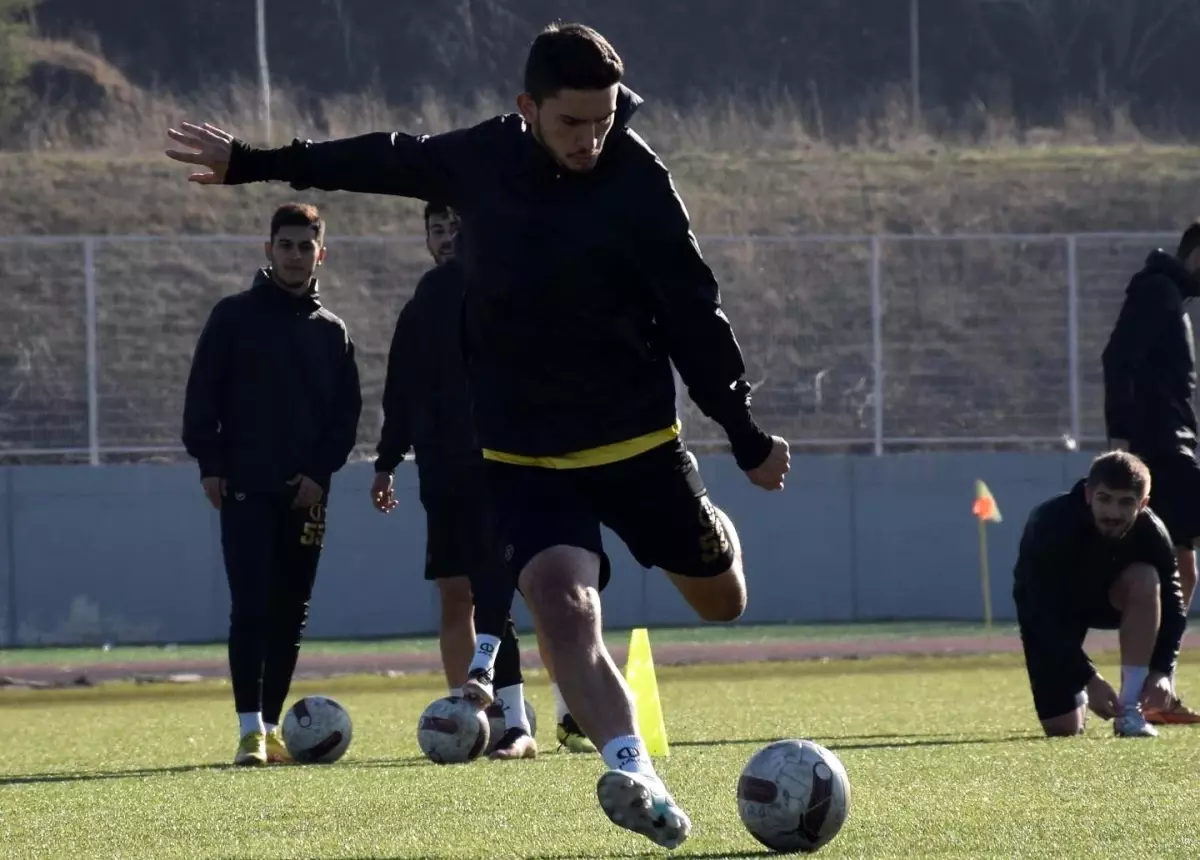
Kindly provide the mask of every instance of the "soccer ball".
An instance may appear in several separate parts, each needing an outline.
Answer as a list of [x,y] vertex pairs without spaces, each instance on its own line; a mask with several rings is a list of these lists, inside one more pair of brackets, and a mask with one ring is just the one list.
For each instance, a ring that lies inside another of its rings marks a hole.
[[[489,723],[490,738],[485,752],[489,754],[495,749],[507,729],[503,708],[498,700],[492,703],[486,710]],[[525,698],[524,703],[527,717],[530,723],[530,735],[536,737],[537,721],[536,714],[530,701]]]
[[331,698],[322,696],[307,696],[297,701],[284,716],[282,727],[284,744],[294,760],[300,763],[333,763],[342,757],[349,747],[352,737],[352,724],[349,714],[341,704]]
[[433,701],[421,715],[418,725],[417,737],[419,746],[426,757],[435,763],[446,764],[470,762],[477,758],[486,748],[490,738],[490,723],[485,713],[460,696],[449,696]]
[[789,739],[777,741],[758,750],[749,760],[743,770],[738,783],[739,815],[746,828],[760,843],[777,852],[814,852],[834,838],[845,822],[850,805],[850,785],[843,764],[830,750],[809,740]]

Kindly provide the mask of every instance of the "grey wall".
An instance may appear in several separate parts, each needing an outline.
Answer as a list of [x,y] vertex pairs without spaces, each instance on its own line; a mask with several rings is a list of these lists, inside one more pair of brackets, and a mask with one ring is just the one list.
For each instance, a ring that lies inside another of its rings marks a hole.
[[[872,456],[796,456],[786,491],[769,494],[752,487],[728,456],[701,457],[701,468],[714,500],[735,520],[745,551],[750,597],[745,622],[842,621],[861,619],[977,619],[982,615],[977,526],[971,514],[975,478],[987,480],[1006,519],[988,529],[995,617],[1011,619],[1010,576],[1023,520],[1034,505],[1083,476],[1088,454],[944,454]],[[222,640],[228,608],[215,514],[201,496],[196,469],[187,465],[0,467],[0,641],[10,644],[118,641],[181,642]],[[370,464],[355,464],[336,476],[329,509],[326,548],[315,594],[309,635],[316,637],[382,636],[433,632],[437,623],[434,589],[422,580],[424,515],[416,497],[415,468],[403,466],[396,477],[401,506],[388,517],[369,506]],[[642,573],[616,538],[606,534],[615,577],[605,597],[605,624],[611,627],[692,623],[694,617],[660,572]]]

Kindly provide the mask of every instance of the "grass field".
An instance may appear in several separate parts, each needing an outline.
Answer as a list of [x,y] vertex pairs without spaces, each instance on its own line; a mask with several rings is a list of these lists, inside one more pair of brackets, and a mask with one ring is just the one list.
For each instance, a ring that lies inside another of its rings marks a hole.
[[[593,798],[600,761],[554,752],[551,699],[540,675],[529,680],[528,695],[542,717],[539,733],[543,754],[537,761],[441,767],[423,761],[415,744],[416,716],[441,689],[431,675],[394,680],[358,677],[297,685],[292,694],[321,692],[337,696],[354,715],[355,739],[346,757],[334,766],[275,768],[250,772],[225,767],[237,737],[226,686],[217,682],[175,687],[113,685],[75,691],[10,691],[0,695],[0,717],[7,743],[0,767],[0,854],[6,858],[582,858],[664,856],[666,852],[609,824]],[[766,853],[739,824],[734,793],[738,772],[755,748],[780,737],[810,737],[831,747],[846,764],[853,791],[850,817],[841,835],[821,853],[830,857],[887,858],[1137,857],[1194,858],[1200,855],[1196,810],[1200,804],[1200,729],[1168,728],[1158,741],[1117,741],[1106,724],[1095,721],[1084,738],[1052,741],[1038,737],[1022,666],[1011,656],[983,658],[901,659],[730,667],[659,668],[659,681],[672,749],[657,765],[695,822],[694,837],[672,856],[747,857]],[[1200,686],[1200,671],[1185,664],[1179,681],[1187,688]],[[1109,654],[1101,670],[1115,678]]]

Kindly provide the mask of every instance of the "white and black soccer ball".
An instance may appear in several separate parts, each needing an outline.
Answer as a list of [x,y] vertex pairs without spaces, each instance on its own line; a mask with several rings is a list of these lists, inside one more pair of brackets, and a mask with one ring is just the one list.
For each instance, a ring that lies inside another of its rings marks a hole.
[[[496,748],[507,729],[507,725],[503,707],[497,699],[485,710],[489,723],[490,738],[485,752],[489,754]],[[530,723],[530,735],[536,737],[537,723],[536,713],[530,701],[526,698],[524,702],[527,718]]]
[[740,818],[747,829],[759,842],[777,853],[814,852],[832,840],[841,829],[848,815],[850,803],[850,784],[843,764],[833,752],[810,740],[788,739],[774,742],[760,749],[749,759],[740,776],[737,792]]
[[418,725],[417,738],[420,749],[429,760],[439,764],[453,764],[470,762],[479,757],[485,750],[490,739],[490,723],[484,710],[476,708],[474,704],[459,696],[448,696],[434,701],[422,712]]
[[285,715],[282,723],[283,741],[290,755],[297,763],[317,763],[326,764],[335,762],[345,754],[352,740],[352,722],[347,710],[334,699],[323,696],[307,696],[295,702]]

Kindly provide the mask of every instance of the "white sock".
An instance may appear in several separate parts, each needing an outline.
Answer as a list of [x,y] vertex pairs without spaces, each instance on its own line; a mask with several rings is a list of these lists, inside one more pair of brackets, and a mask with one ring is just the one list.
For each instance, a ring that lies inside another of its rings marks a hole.
[[264,722],[263,724],[265,732],[269,734],[277,728],[277,724]]
[[1150,670],[1145,666],[1121,666],[1122,683],[1119,697],[1121,705],[1126,708],[1136,706],[1140,698]]
[[645,745],[641,738],[634,735],[617,737],[605,744],[602,751],[602,757],[609,769],[651,775],[656,775],[652,762],[645,749]]
[[531,726],[524,705],[523,684],[516,684],[496,690],[496,697],[500,704],[504,714],[506,728],[510,729],[518,727],[531,734]]
[[1172,695],[1176,695],[1176,677],[1175,670],[1172,670],[1169,676],[1169,682]]
[[449,697],[461,697],[463,691],[461,686],[456,687],[451,687],[449,691]]
[[476,651],[469,668],[469,672],[479,669],[492,670],[495,662],[497,653],[501,640],[497,637],[486,634],[477,634],[476,639]]
[[239,713],[238,715],[241,737],[245,737],[248,734],[255,731],[264,732],[264,727],[262,719],[261,712],[250,712],[248,713]]
[[559,687],[557,683],[550,683],[550,689],[555,702],[556,714],[556,722],[561,723],[563,719],[570,712],[562,695]]

